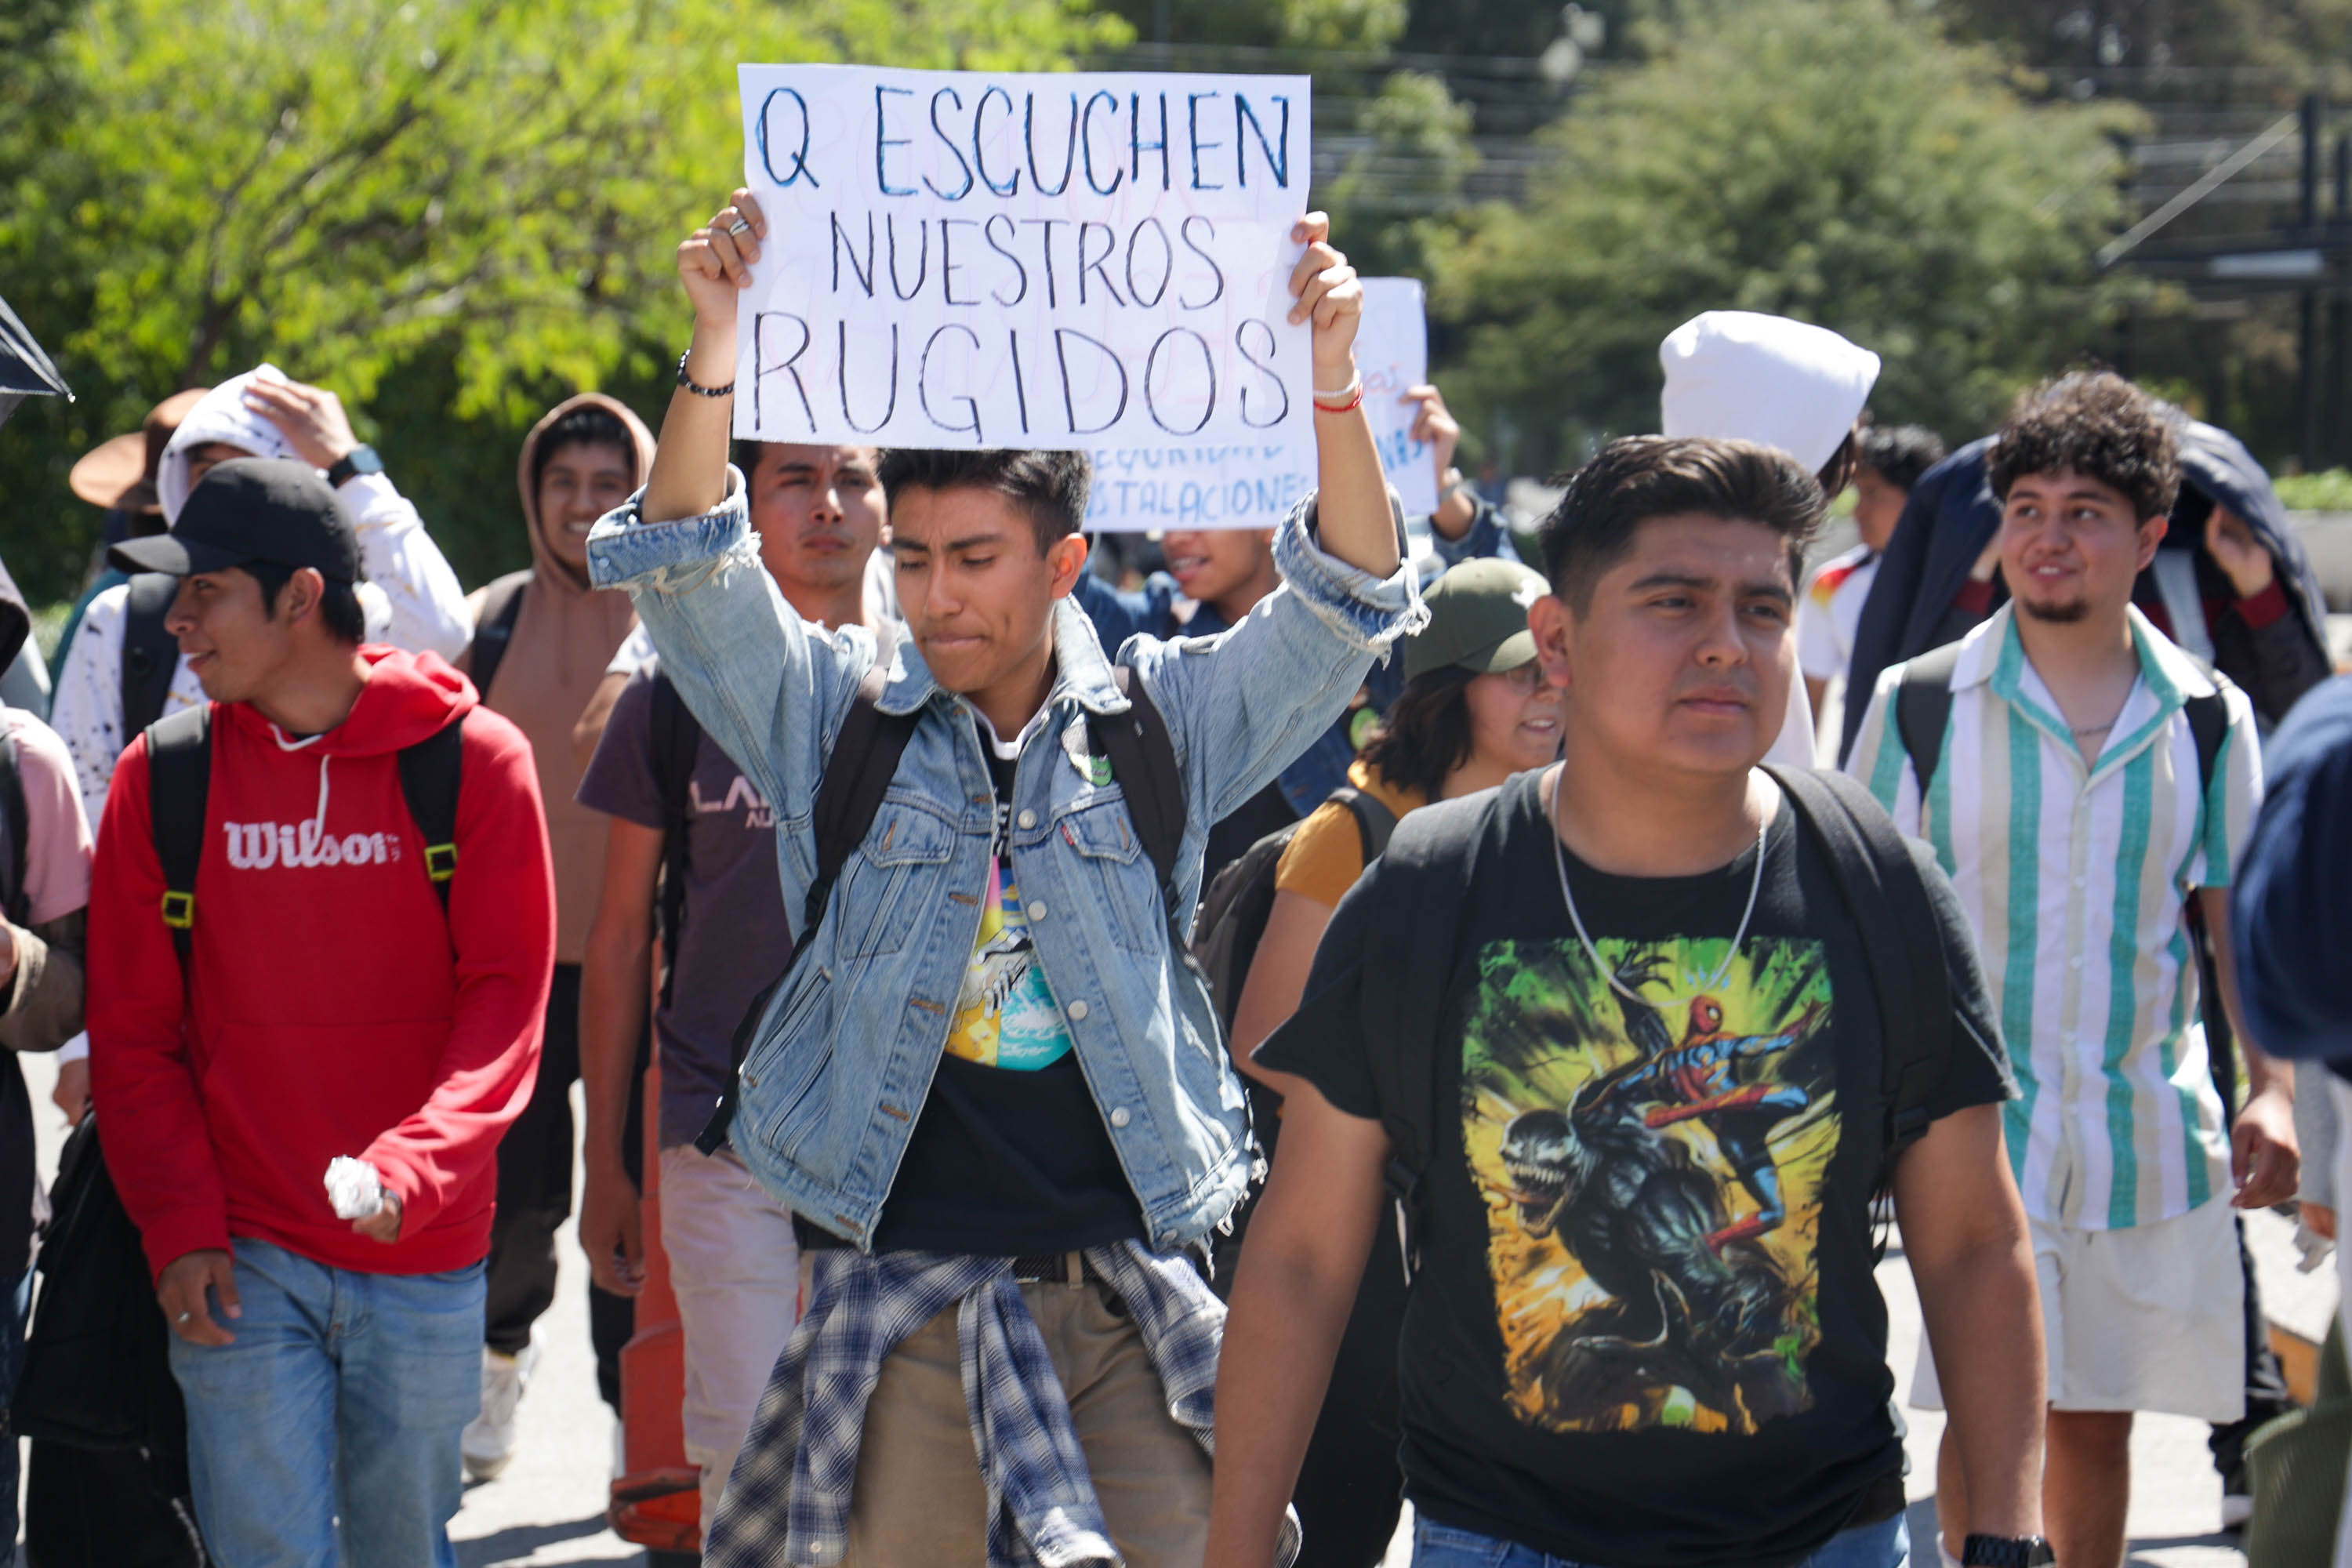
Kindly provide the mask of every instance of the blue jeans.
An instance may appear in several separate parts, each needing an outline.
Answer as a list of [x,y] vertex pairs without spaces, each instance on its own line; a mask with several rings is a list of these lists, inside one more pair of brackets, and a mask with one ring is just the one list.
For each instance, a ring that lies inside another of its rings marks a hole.
[[[1412,1568],[1588,1568],[1583,1565],[1513,1542],[1437,1523],[1423,1517],[1416,1517]],[[1800,1568],[1907,1568],[1911,1555],[1906,1516],[1900,1513],[1889,1520],[1852,1529],[1838,1534],[1803,1562]]]
[[482,1266],[427,1276],[373,1275],[331,1268],[260,1240],[236,1241],[235,1271],[243,1315],[222,1322],[236,1338],[229,1346],[204,1347],[173,1339],[171,1366],[186,1399],[191,1480],[198,1520],[215,1561],[235,1568],[456,1568],[446,1526],[461,1503],[459,1432],[478,1411],[486,1274]]

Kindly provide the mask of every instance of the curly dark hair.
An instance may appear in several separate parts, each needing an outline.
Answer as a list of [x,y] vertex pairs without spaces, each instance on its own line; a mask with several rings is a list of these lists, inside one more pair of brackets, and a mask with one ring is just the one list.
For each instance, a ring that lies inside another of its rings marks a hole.
[[2132,383],[2111,372],[2075,372],[2044,383],[2020,395],[1999,435],[1989,465],[1993,495],[2004,501],[2017,478],[2068,470],[2105,484],[2127,498],[2141,521],[2169,516],[2179,489],[2177,440],[2172,421],[2164,406]]
[[980,489],[1003,495],[1020,506],[1033,521],[1041,556],[1058,540],[1081,531],[1090,489],[1091,462],[1084,451],[1037,449],[950,450],[919,448],[888,448],[881,455],[878,476],[893,511],[905,489]]
[[1948,455],[1944,441],[1934,432],[1917,425],[1871,427],[1863,440],[1857,465],[1877,474],[1889,484],[1908,492],[1923,474]]
[[1363,761],[1393,787],[1420,792],[1428,801],[1435,801],[1447,775],[1468,760],[1473,750],[1473,727],[1464,689],[1476,678],[1475,672],[1459,666],[1448,666],[1424,672],[1406,683],[1367,741],[1361,753]]
[[1804,552],[1825,514],[1827,503],[1821,483],[1784,452],[1741,440],[1649,436],[1622,437],[1610,443],[1567,480],[1566,494],[1540,527],[1545,573],[1555,593],[1580,614],[1589,609],[1597,581],[1627,554],[1639,526],[1654,518],[1691,512],[1761,524],[1784,538],[1792,585],[1802,579]]

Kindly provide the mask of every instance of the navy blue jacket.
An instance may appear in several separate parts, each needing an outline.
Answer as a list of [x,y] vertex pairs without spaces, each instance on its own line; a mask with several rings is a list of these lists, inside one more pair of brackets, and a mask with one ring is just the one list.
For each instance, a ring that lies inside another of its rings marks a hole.
[[2326,1059],[2352,1078],[2352,904],[2346,898],[2352,882],[2352,678],[2338,678],[2317,688],[2301,702],[2263,749],[2267,795],[2234,880],[2231,907],[2234,948],[2245,1017],[2262,1049],[2277,1057]]

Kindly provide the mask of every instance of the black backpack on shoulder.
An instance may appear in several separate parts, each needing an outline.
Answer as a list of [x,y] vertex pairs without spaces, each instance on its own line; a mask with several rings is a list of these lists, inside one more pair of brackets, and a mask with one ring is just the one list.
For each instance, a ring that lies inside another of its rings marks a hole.
[[121,735],[127,737],[145,731],[163,715],[181,657],[175,637],[165,627],[166,617],[177,593],[179,578],[164,574],[142,573],[132,575],[128,585],[121,659],[118,674],[122,719]]
[[649,726],[655,777],[662,807],[664,841],[656,914],[663,964],[659,991],[661,1005],[671,1005],[678,940],[685,921],[685,891],[691,863],[691,829],[697,814],[691,794],[692,777],[704,731],[673,683],[656,669],[651,679]]
[[[1962,646],[1952,642],[1906,662],[1896,694],[1894,717],[1898,736],[1911,762],[1923,800],[1938,767],[1952,701],[1951,684]],[[2209,663],[2188,655],[2216,686],[2214,692],[2184,700],[2183,710],[2193,736],[2202,787],[2209,792],[2229,722],[2226,696],[2232,684]]]
[[523,593],[532,580],[533,573],[527,568],[497,578],[485,587],[478,614],[474,637],[467,656],[467,672],[478,694],[486,700],[499,668],[510,644],[521,606]]
[[[828,754],[813,813],[818,867],[804,900],[803,920],[792,959],[750,1002],[731,1040],[730,1086],[694,1146],[713,1156],[725,1145],[738,1102],[740,1070],[771,1001],[819,927],[843,868],[867,835],[922,712],[887,714],[877,706],[888,679],[896,643],[885,639],[860,683]],[[1094,750],[1109,760],[1113,777],[1121,783],[1131,822],[1156,873],[1175,952],[1187,952],[1177,922],[1176,862],[1186,819],[1181,777],[1164,719],[1129,667],[1119,665],[1111,673],[1131,706],[1124,715],[1089,715],[1088,727]]]
[[[195,876],[202,858],[212,762],[209,701],[173,714],[149,726],[146,732],[150,782],[151,830],[166,883],[160,910],[184,967],[189,958],[196,908]],[[458,858],[456,827],[462,764],[462,718],[398,752],[397,763],[404,802],[425,838],[423,868],[446,912]]]
[[[1436,1060],[1444,1007],[1458,960],[1460,914],[1481,872],[1498,863],[1502,829],[1499,795],[1491,793],[1418,811],[1398,826],[1382,861],[1381,898],[1372,914],[1361,962],[1361,1008],[1367,1056],[1391,1152],[1385,1178],[1417,1237],[1423,1222],[1423,1184],[1434,1143]],[[1840,773],[1768,767],[1829,860],[1864,948],[1879,1008],[1883,1054],[1885,1184],[1899,1154],[1928,1130],[1927,1100],[1944,1079],[1950,1058],[1954,1008],[1940,924],[1916,863],[1891,818],[1862,785]]]
[[[1260,838],[1217,874],[1202,895],[1195,917],[1189,947],[1207,980],[1222,1022],[1230,1033],[1255,953],[1262,940],[1273,905],[1279,861],[1306,819],[1302,818]],[[1326,798],[1347,808],[1356,821],[1363,864],[1368,867],[1383,854],[1397,823],[1397,816],[1377,798],[1351,786],[1342,786]]]

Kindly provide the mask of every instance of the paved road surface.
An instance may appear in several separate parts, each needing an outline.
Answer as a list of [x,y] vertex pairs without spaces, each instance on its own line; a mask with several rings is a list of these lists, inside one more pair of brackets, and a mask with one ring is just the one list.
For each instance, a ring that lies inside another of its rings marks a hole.
[[[520,1454],[495,1483],[470,1488],[453,1528],[462,1568],[549,1568],[557,1564],[646,1563],[644,1554],[606,1530],[603,1512],[613,1453],[613,1421],[596,1394],[587,1340],[584,1260],[567,1232],[557,1301],[541,1325],[541,1359],[521,1408]],[[2243,1559],[2217,1531],[2220,1489],[2205,1449],[2205,1427],[2176,1417],[2142,1417],[2136,1433],[2132,1563],[2150,1568],[2235,1568]],[[2331,1268],[2309,1278],[2293,1275],[2288,1226],[2260,1215],[2255,1242],[2273,1313],[2291,1321],[2323,1322],[2334,1298]],[[1911,1427],[1913,1521],[1917,1562],[1931,1568],[1933,1454],[1943,1426],[1939,1414],[1906,1410]],[[1879,1273],[1893,1319],[1891,1357],[1900,1389],[1907,1391],[1919,1329],[1916,1297],[1899,1256],[1891,1255]],[[53,1075],[46,1058],[24,1058],[40,1129],[44,1173],[53,1170],[58,1135],[47,1100]],[[1388,1563],[1404,1568],[1402,1532]]]

